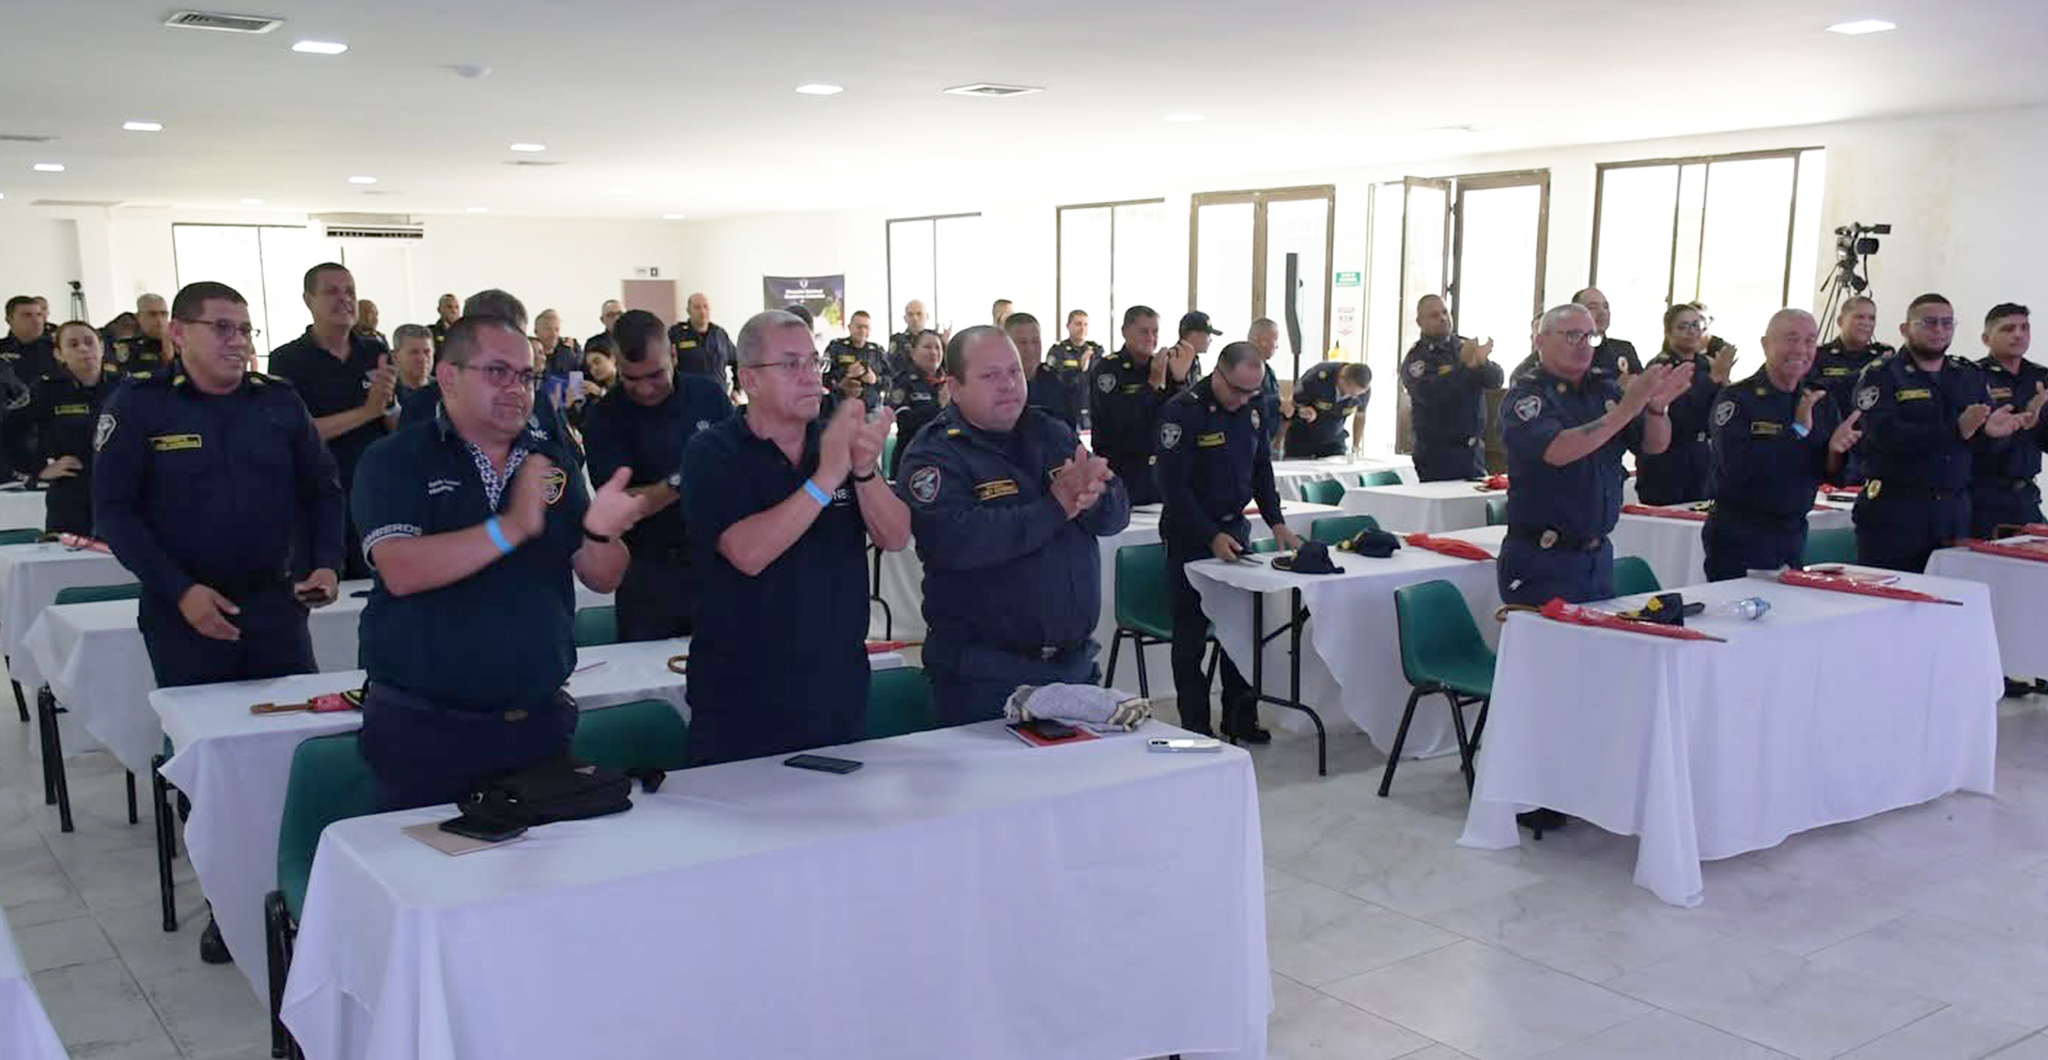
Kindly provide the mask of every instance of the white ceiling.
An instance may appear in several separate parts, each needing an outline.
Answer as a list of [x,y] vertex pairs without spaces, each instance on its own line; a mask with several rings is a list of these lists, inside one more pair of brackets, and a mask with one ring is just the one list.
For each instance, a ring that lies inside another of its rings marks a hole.
[[[251,36],[163,29],[171,5],[137,0],[11,2],[0,35],[0,134],[55,134],[53,144],[0,143],[0,191],[8,207],[43,198],[235,209],[246,196],[286,210],[434,214],[487,206],[494,215],[647,218],[673,212],[698,218],[1099,188],[1119,170],[1198,170],[1205,176],[1354,166],[1402,159],[2048,102],[2048,68],[2030,54],[2048,38],[2048,5],[2034,0],[1444,0],[1180,0],[1146,3],[1087,0],[779,0],[465,0],[221,0],[220,10],[287,18],[274,34]],[[983,80],[1045,86],[1044,94],[995,101],[942,95],[943,87]],[[1868,15],[1899,22],[1899,31],[1855,38],[1821,32],[1827,24]],[[332,59],[289,51],[298,38],[344,40],[352,50]],[[836,97],[798,96],[793,87],[812,80],[845,85]],[[162,121],[163,133],[122,132],[129,119]],[[487,65],[490,77],[466,81],[450,66]],[[544,155],[512,154],[513,141],[545,142]],[[1452,136],[1422,130],[1466,123],[1482,131]],[[536,170],[503,165],[520,158],[565,163]],[[1170,112],[1203,113],[1199,124],[1166,123]],[[61,175],[30,172],[39,160],[66,164]],[[376,175],[375,188],[349,186],[350,175]]]

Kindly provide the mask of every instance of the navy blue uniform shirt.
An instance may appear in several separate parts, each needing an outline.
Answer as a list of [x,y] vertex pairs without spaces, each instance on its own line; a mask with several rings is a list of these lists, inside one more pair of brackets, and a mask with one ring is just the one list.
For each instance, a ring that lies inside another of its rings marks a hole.
[[[2030,490],[2041,469],[2043,447],[2048,447],[2048,414],[2044,414],[2043,420],[2033,431],[2017,431],[2006,438],[1993,438],[1980,431],[1975,439],[1973,478],[1978,488]],[[2040,387],[2048,387],[2048,367],[2022,358],[2017,374],[2008,371],[1993,357],[1988,355],[1976,364],[1983,371],[1990,407],[2011,406],[2015,413],[2022,413]]]
[[1460,358],[1461,339],[1454,335],[1436,339],[1419,339],[1402,362],[1401,381],[1411,401],[1410,421],[1418,449],[1469,449],[1485,432],[1485,390],[1503,385],[1503,369],[1489,360],[1474,368],[1466,366]]
[[437,589],[401,597],[392,595],[377,576],[360,622],[360,657],[371,683],[387,683],[453,710],[500,711],[523,704],[548,703],[566,682],[574,666],[572,557],[584,540],[582,524],[590,499],[581,475],[565,458],[566,442],[535,418],[515,442],[502,477],[480,450],[459,436],[441,411],[430,422],[407,427],[376,443],[364,456],[350,500],[369,555],[379,543],[469,529],[503,510],[520,463],[536,453],[556,462],[543,485],[548,503],[542,533],[465,579]]
[[1078,431],[1088,401],[1087,381],[1084,373],[1055,371],[1049,362],[1041,364],[1028,383],[1027,402],[1029,406],[1044,411]]
[[[1176,385],[1170,375],[1163,389],[1150,386],[1150,361],[1141,362],[1126,348],[1111,356],[1098,359],[1090,373],[1090,401],[1093,449],[1106,457],[1122,460],[1152,455],[1160,409],[1174,393],[1186,387],[1186,381]],[[1199,361],[1190,367],[1190,378],[1200,378]],[[1152,356],[1166,357],[1164,349]]]
[[1651,365],[1670,365],[1682,371],[1689,368],[1692,374],[1689,388],[1670,404],[1671,443],[1664,453],[1639,457],[1637,466],[1639,496],[1645,504],[1664,505],[1713,499],[1710,417],[1721,385],[1713,381],[1709,355],[1701,353],[1683,362],[1667,350],[1651,360]]
[[825,366],[823,379],[826,395],[821,404],[820,419],[828,419],[840,398],[840,383],[862,366],[875,372],[876,383],[863,385],[859,398],[869,411],[878,408],[894,375],[885,368],[886,356],[881,347],[871,342],[856,345],[846,338],[832,340],[824,350]]
[[1621,400],[1621,389],[1611,378],[1586,375],[1577,386],[1559,379],[1540,366],[1515,383],[1502,400],[1499,419],[1511,483],[1506,520],[1512,526],[1554,530],[1573,542],[1606,537],[1619,519],[1625,476],[1621,458],[1629,450],[1640,451],[1644,429],[1641,415],[1594,453],[1558,468],[1545,462],[1543,453],[1560,432],[1596,421]]
[[1096,504],[1070,520],[1051,492],[1056,470],[1074,454],[1079,438],[1072,426],[1039,410],[1026,407],[1012,431],[998,434],[971,426],[956,408],[948,408],[916,439],[904,457],[898,487],[911,511],[913,532],[924,567],[924,610],[930,644],[1065,645],[1081,643],[1092,635],[1101,610],[1100,553],[1096,538],[1121,532],[1128,524],[1130,504],[1122,483],[1114,478]]
[[[621,467],[630,468],[629,487],[669,482],[681,492],[682,482],[672,480],[682,466],[686,445],[696,433],[731,417],[734,409],[723,388],[709,377],[677,373],[674,389],[663,403],[646,407],[633,401],[622,384],[593,404],[583,428],[591,484],[601,487]],[[663,554],[673,562],[686,562],[687,533],[679,503],[637,523],[624,537],[635,557]]]
[[1242,509],[1255,500],[1264,521],[1273,526],[1284,521],[1272,468],[1270,434],[1255,398],[1233,412],[1223,409],[1215,397],[1210,379],[1204,376],[1166,402],[1159,417],[1155,471],[1164,505],[1160,533],[1170,552],[1182,555],[1206,554],[1216,533],[1231,533],[1245,545],[1249,528]]
[[172,352],[162,340],[137,333],[133,338],[118,340],[108,344],[106,361],[103,370],[114,376],[129,376],[154,373],[166,369],[173,358]]
[[1874,341],[1860,350],[1849,351],[1839,337],[1817,348],[1815,357],[1804,384],[1826,390],[1837,408],[1845,412],[1851,407],[1856,383],[1865,367],[1895,352],[1892,346]]
[[896,410],[896,432],[897,444],[892,454],[893,466],[886,469],[890,478],[895,479],[906,451],[914,442],[920,430],[940,416],[942,383],[912,363],[907,371],[897,373],[889,386],[887,400],[889,405]]
[[11,332],[0,331],[0,366],[8,367],[24,386],[31,386],[44,376],[58,369],[59,363],[56,357],[56,346],[53,336],[47,333],[25,342],[16,339]]
[[310,414],[288,382],[252,372],[228,395],[202,393],[174,362],[170,371],[115,387],[95,427],[93,475],[94,529],[149,592],[174,603],[196,581],[235,596],[225,586],[247,586],[287,576],[288,563],[299,528],[311,528],[312,568],[343,569],[344,498],[329,448],[321,444]]
[[[1326,361],[1307,370],[1296,384],[1293,403],[1298,415],[1290,422],[1287,449],[1289,457],[1309,457],[1341,454],[1349,449],[1348,429],[1352,414],[1363,410],[1371,391],[1347,397],[1341,394],[1338,383],[1344,362]],[[1312,423],[1299,418],[1299,409],[1314,408],[1316,418]]]
[[1859,424],[1863,432],[1862,453],[1867,480],[1865,497],[1876,500],[1884,488],[1956,491],[1968,488],[1973,474],[1974,444],[1962,438],[1958,421],[1964,409],[1973,404],[1991,404],[1983,370],[1959,357],[1945,356],[1936,372],[1922,371],[1909,353],[1903,352],[1865,367],[1852,401],[1862,413]]
[[[315,419],[362,407],[369,385],[369,376],[389,351],[377,338],[351,332],[348,339],[351,352],[345,360],[338,359],[317,344],[310,331],[271,351],[269,365],[274,374],[291,382]],[[377,417],[327,442],[334,455],[344,490],[351,486],[357,463],[366,449],[388,433],[383,417]]]
[[65,456],[75,457],[84,467],[77,473],[47,482],[45,530],[92,534],[92,503],[91,480],[94,432],[104,404],[120,381],[118,376],[104,372],[96,385],[84,387],[68,369],[60,369],[33,385],[29,407],[0,419],[0,438],[4,438],[4,448],[16,473],[35,479],[50,462]]
[[671,326],[667,335],[675,351],[677,368],[680,372],[711,377],[721,386],[729,390],[737,387],[737,351],[732,340],[721,326],[711,323],[701,333],[686,319]]
[[1825,394],[1813,406],[1810,432],[1803,438],[1795,431],[1797,407],[1808,388],[1802,384],[1789,393],[1778,389],[1762,369],[1751,377],[1721,389],[1711,413],[1715,479],[1716,513],[1777,525],[1804,524],[1812,508],[1816,490],[1827,471],[1830,438],[1840,421],[1840,412]]

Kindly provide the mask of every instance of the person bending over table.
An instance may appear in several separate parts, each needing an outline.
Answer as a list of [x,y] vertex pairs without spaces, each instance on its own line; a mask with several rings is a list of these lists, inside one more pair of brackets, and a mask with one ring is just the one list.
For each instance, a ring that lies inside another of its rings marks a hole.
[[591,497],[567,455],[568,442],[534,415],[534,370],[528,342],[513,321],[466,315],[450,327],[436,372],[442,399],[434,419],[378,441],[364,455],[351,499],[376,578],[360,622],[361,656],[367,679],[359,746],[374,775],[380,809],[390,810],[455,801],[485,775],[565,756],[578,714],[564,687],[575,665],[573,575],[599,594],[617,590],[630,558],[621,537],[639,518],[645,502],[626,488],[631,469],[621,466]]
[[733,761],[848,742],[858,738],[866,709],[869,672],[864,645],[869,607],[867,539],[890,552],[907,546],[910,515],[877,467],[894,414],[886,408],[870,423],[859,401],[842,401],[829,421],[818,421],[823,364],[807,324],[793,313],[773,309],[751,317],[738,335],[739,379],[748,401],[743,412],[696,434],[683,455],[684,504],[697,587],[690,673],[691,757],[699,763]]
[[1001,330],[980,325],[958,332],[948,344],[946,374],[952,382],[954,403],[917,437],[904,458],[899,488],[906,496],[924,570],[923,611],[929,633],[923,655],[941,724],[954,725],[1000,717],[1005,699],[1020,685],[1097,682],[1097,643],[1090,637],[1100,611],[1100,538],[1121,532],[1129,522],[1129,497],[1104,460],[1084,450],[1073,427],[1050,411],[1026,404],[1028,391],[1019,352]]

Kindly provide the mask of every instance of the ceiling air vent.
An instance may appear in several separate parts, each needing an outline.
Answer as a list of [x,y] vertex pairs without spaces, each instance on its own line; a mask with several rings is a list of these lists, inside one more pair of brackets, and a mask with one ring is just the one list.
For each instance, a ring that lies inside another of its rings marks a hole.
[[258,34],[271,32],[283,23],[283,19],[226,13],[191,11],[174,12],[164,23],[166,27],[238,33]]
[[323,227],[325,236],[331,238],[397,240],[418,240],[424,238],[424,226],[405,215],[356,213],[317,215],[309,219]]
[[988,98],[1003,98],[1042,92],[1042,88],[1035,87],[989,83],[974,83],[945,89],[944,93],[966,96]]
[[46,143],[54,141],[57,137],[48,135],[20,134],[14,134],[0,133],[0,142],[13,143]]

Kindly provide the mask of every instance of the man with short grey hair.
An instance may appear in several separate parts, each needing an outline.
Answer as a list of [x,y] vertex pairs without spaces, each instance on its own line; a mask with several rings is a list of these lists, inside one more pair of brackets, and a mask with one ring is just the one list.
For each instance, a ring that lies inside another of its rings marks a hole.
[[711,320],[711,306],[707,295],[696,291],[686,301],[686,318],[670,327],[668,337],[674,347],[676,368],[683,373],[709,376],[736,395],[740,390],[737,373],[737,355],[732,338]]
[[137,332],[133,337],[112,342],[108,351],[113,373],[123,376],[136,376],[161,370],[171,362],[175,353],[167,340],[170,308],[163,296],[153,293],[144,293],[137,298],[135,313]]
[[613,336],[613,328],[625,311],[622,302],[616,299],[608,299],[601,304],[600,318],[603,329],[599,334],[591,336],[585,343],[583,349],[586,356],[593,353],[615,354],[616,348]]

